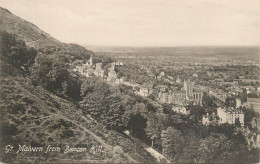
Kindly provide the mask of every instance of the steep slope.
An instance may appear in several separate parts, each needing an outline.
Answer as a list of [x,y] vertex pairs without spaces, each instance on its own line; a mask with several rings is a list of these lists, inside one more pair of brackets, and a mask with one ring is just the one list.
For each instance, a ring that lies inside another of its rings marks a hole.
[[59,51],[64,52],[70,55],[75,57],[76,59],[80,56],[84,58],[85,57],[89,58],[90,55],[94,55],[95,54],[91,51],[86,49],[76,44],[66,44],[59,41],[54,38],[47,33],[41,30],[35,25],[19,17],[14,15],[9,11],[8,10],[1,7],[0,8],[0,31],[4,31],[10,34],[13,34],[17,36],[19,40],[20,40],[24,41],[27,46],[33,48],[37,50],[42,49],[46,49],[46,47],[49,51],[53,51],[58,49]]
[[62,43],[60,42],[41,30],[36,26],[35,25],[16,16],[6,9],[0,7],[0,29],[9,33],[15,34],[17,35],[19,39],[23,40],[28,46],[33,47],[37,49],[40,47],[54,45],[59,45]]
[[[113,162],[117,161],[124,162],[152,162],[153,158],[147,152],[143,150],[142,146],[132,143],[131,139],[114,131],[109,131],[102,125],[98,123],[90,117],[85,117],[80,109],[71,102],[67,100],[58,97],[52,94],[40,87],[33,87],[30,83],[30,79],[24,79],[21,77],[14,78],[10,77],[2,77],[1,82],[1,125],[5,127],[1,131],[2,147],[1,152],[3,161],[8,162],[12,159],[11,162],[25,162],[29,160],[33,162],[39,161],[44,162],[53,162],[57,161],[62,162]],[[43,152],[35,153],[24,152],[16,153],[5,153],[3,148],[9,144],[15,147],[14,149],[18,151],[18,145],[37,146],[43,146],[46,151],[48,145],[62,148],[60,152],[42,153]],[[87,148],[86,153],[64,153],[66,146]],[[90,151],[93,147],[102,146],[102,153],[95,153]]]
[[[157,161],[141,146],[135,143],[127,136],[112,130],[107,130],[105,126],[99,123],[89,116],[83,114],[82,110],[76,102],[68,98],[60,97],[39,85],[34,85],[30,75],[32,70],[33,60],[35,56],[44,53],[48,56],[55,54],[62,57],[69,55],[73,56],[68,62],[75,60],[75,58],[84,58],[89,56],[92,52],[78,45],[61,43],[42,31],[34,25],[12,14],[6,9],[0,8],[0,31],[4,31],[3,36],[0,36],[0,50],[1,54],[0,63],[0,109],[1,113],[0,122],[1,128],[0,135],[0,162],[20,163],[37,162],[51,163],[56,162],[62,163],[109,162],[124,162],[137,163],[135,162],[149,163]],[[20,146],[43,148],[43,151],[35,152],[25,148],[19,151]],[[13,44],[4,44],[6,38],[11,34],[17,35],[17,40],[12,38],[8,41]],[[30,63],[23,58],[29,52],[33,55],[29,56]],[[74,148],[74,152],[66,152],[67,147]],[[49,146],[56,147],[51,151],[47,151]],[[47,75],[52,71],[46,72]],[[5,47],[6,45],[11,47]]]

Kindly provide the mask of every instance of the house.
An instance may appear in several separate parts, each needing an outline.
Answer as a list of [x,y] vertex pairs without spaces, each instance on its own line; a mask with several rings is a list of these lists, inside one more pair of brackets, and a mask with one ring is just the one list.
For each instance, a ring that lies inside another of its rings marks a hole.
[[138,94],[144,97],[147,97],[149,95],[149,91],[148,88],[145,88],[141,87],[137,93]]
[[115,71],[115,63],[112,63],[110,68],[109,69],[107,80],[108,81],[115,81],[117,78],[117,73]]
[[118,61],[114,63],[116,64],[114,65],[119,66],[124,66],[124,63],[119,61]]
[[242,107],[241,106],[241,100],[240,99],[236,99],[236,108]]
[[173,106],[172,109],[174,112],[187,115],[190,114],[190,111],[187,110],[186,107],[182,106]]
[[202,124],[207,126],[211,124],[217,124],[218,117],[219,116],[215,115],[214,111],[212,115],[208,115],[210,114],[208,113],[205,115],[203,115],[202,120]]
[[164,77],[165,75],[164,71],[163,73],[162,71],[157,78],[160,79]]
[[196,77],[198,77],[198,75],[199,74],[195,73],[191,76]]
[[222,102],[226,102],[225,101],[227,97],[227,93],[224,92],[224,91],[217,89],[216,90],[211,88],[209,90],[209,95],[214,97],[218,100]]
[[104,70],[102,68],[102,63],[97,63],[96,66],[96,68],[94,72],[94,75],[98,77],[103,77],[104,75]]
[[180,80],[182,79],[178,76],[176,80],[177,81],[175,82],[180,84],[182,80]]
[[240,110],[233,108],[224,108],[220,107],[218,108],[217,109],[217,114],[219,117],[219,123],[222,124],[224,123],[235,124],[236,120],[240,122],[241,126],[244,126],[244,114],[242,110]]
[[257,112],[260,113],[260,98],[248,98],[246,103],[246,107],[249,108],[251,108]]

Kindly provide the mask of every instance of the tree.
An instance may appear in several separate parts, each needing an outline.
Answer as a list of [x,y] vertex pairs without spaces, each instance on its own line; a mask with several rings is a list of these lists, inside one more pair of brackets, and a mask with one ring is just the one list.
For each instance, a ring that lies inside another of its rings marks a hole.
[[89,79],[84,82],[83,83],[81,89],[82,87],[81,93],[83,97],[81,103],[80,101],[81,107],[85,108],[84,109],[84,114],[89,114],[97,120],[104,124],[107,128],[114,129],[120,131],[124,130],[125,128],[125,122],[126,118],[121,116],[124,116],[125,108],[126,107],[122,105],[122,100],[120,92],[116,88],[110,87],[107,83],[103,82],[100,80],[93,78],[94,79]]
[[150,94],[147,98],[148,98],[154,101],[156,100],[156,98],[154,94]]
[[157,109],[150,101],[147,101],[146,105],[146,109],[150,112],[156,112],[156,108]]
[[115,129],[120,131],[124,130],[124,124],[122,118],[123,113],[124,115],[124,109],[122,105],[121,104],[121,100],[120,96],[115,94],[110,94],[112,95],[107,96],[104,101],[103,106],[102,114],[99,119],[99,120],[109,128]]
[[240,92],[238,96],[241,101],[242,102],[246,102],[247,100],[247,93],[245,88],[243,88],[243,92],[241,94]]
[[162,104],[163,108],[163,113],[172,115],[174,112],[172,109],[172,106],[168,104]]
[[93,92],[96,85],[98,81],[98,79],[94,77],[89,77],[91,78],[87,78],[82,82],[81,87],[81,91],[80,89],[81,95],[81,97],[85,97],[86,95],[91,93]]
[[160,149],[161,141],[161,137],[160,135],[162,131],[164,128],[163,123],[163,119],[161,115],[156,113],[157,114],[153,114],[153,113],[149,115],[146,128],[145,129],[147,136],[150,137],[150,138],[152,142],[152,148],[155,144],[156,147]]
[[35,62],[32,68],[31,69],[31,76],[33,80],[33,84],[37,85],[41,85],[46,89],[60,96],[67,98],[71,98],[74,100],[79,100],[80,98],[80,93],[81,81],[76,77],[74,77],[69,73],[68,68],[69,70],[69,65],[67,64],[68,60],[66,57],[60,54],[56,54],[50,55],[41,54],[36,57]]
[[147,125],[147,119],[143,117],[140,113],[136,113],[138,114],[132,114],[128,123],[128,128],[132,133],[133,134],[140,139],[145,142],[148,143],[150,142],[150,140],[147,136],[145,132],[145,129]]
[[202,102],[203,106],[208,107],[216,107],[216,105],[213,100],[210,96],[204,93],[202,98]]
[[254,111],[253,109],[249,108],[250,109],[242,108],[242,109],[244,113],[245,121],[244,121],[247,126],[249,124],[250,125],[253,118],[256,117],[256,118],[259,117],[259,114]]
[[198,155],[198,149],[200,144],[200,140],[194,132],[195,131],[191,131],[184,135],[184,140],[185,140],[184,144],[183,149],[178,162],[181,163],[195,163],[196,158]]
[[225,123],[217,126],[213,125],[208,126],[210,133],[220,133],[225,134],[228,138],[232,138],[234,136],[235,132],[235,126],[231,124]]
[[259,98],[259,95],[255,92],[250,93],[248,94],[248,98]]
[[227,97],[225,101],[225,105],[228,107],[236,107],[236,102],[235,98],[231,97]]
[[202,119],[202,117],[205,113],[205,108],[201,106],[197,105],[193,106],[191,106],[190,111],[190,113],[194,116],[197,121]]
[[34,62],[35,57],[37,56],[37,52],[35,49],[27,47],[24,41],[20,40],[18,40],[16,35],[7,33],[7,32],[0,31],[0,42],[1,42],[0,46],[1,52],[1,57],[0,55],[1,60],[5,61],[8,63],[12,64],[12,65],[21,69],[21,67],[24,71],[29,72],[29,68],[31,67]]
[[235,118],[235,126],[237,127],[241,127],[241,124],[238,117],[236,120]]
[[172,127],[168,127],[166,131],[164,129],[161,134],[162,139],[163,155],[164,155],[172,162],[178,162],[178,160],[182,152],[184,143],[183,137],[180,131]]
[[201,139],[199,148],[198,149],[198,155],[196,159],[196,162],[203,163],[208,163],[213,161],[218,163],[227,162],[233,162],[235,158],[238,155],[232,150],[234,146],[234,145],[224,134],[220,134],[212,133],[210,136],[204,139]]

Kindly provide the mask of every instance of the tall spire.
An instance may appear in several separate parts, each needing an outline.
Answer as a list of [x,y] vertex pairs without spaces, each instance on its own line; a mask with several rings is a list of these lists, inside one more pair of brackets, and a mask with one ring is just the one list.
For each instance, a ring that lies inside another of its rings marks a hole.
[[93,58],[92,53],[89,60],[90,67],[91,66],[93,65]]

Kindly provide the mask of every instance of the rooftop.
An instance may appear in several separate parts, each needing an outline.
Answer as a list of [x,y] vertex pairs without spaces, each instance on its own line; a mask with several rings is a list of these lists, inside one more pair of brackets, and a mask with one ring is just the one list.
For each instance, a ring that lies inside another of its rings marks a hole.
[[248,102],[260,103],[260,98],[248,98],[247,101]]
[[225,110],[224,111],[227,113],[236,113],[239,114],[244,112],[241,110],[236,109],[232,107],[228,107],[230,108],[220,108]]

